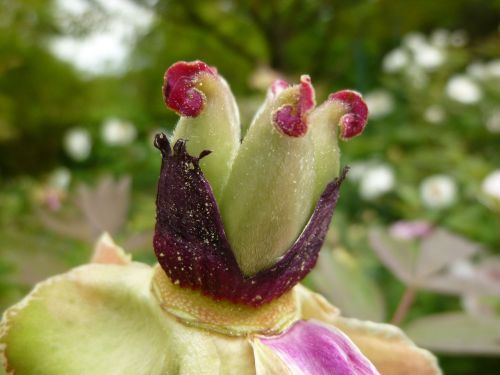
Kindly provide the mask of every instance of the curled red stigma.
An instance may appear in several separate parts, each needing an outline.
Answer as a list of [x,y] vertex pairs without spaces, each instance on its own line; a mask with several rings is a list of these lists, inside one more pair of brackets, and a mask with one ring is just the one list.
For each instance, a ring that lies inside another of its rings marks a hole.
[[205,105],[206,99],[205,95],[200,89],[196,87],[200,74],[206,73],[214,75],[217,75],[217,70],[201,61],[186,62],[182,61],[174,64],[168,68],[164,76],[163,93],[165,105],[182,116],[193,117],[197,117],[202,111]]
[[343,140],[347,140],[352,138],[361,134],[366,126],[368,117],[368,108],[362,97],[358,92],[350,90],[344,90],[331,94],[328,99],[330,101],[340,101],[347,108],[348,112],[342,116],[339,122],[340,132],[340,138]]
[[[280,132],[288,136],[295,137],[300,137],[306,134],[308,128],[307,119],[307,115],[315,107],[315,95],[313,86],[312,86],[310,77],[306,75],[302,75],[299,90],[299,96],[297,102],[292,105],[287,104],[278,109],[273,116],[273,121]],[[281,88],[281,83],[278,83],[276,87]]]

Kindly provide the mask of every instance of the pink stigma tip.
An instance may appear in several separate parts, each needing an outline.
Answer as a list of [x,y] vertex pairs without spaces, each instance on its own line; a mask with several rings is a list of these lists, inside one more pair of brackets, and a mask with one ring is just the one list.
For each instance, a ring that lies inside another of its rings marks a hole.
[[277,79],[273,81],[269,89],[273,97],[275,97],[280,93],[290,86],[288,82],[284,80],[280,79]]
[[183,116],[190,117],[197,117],[202,111],[204,107],[206,99],[205,94],[200,90],[196,86],[199,75],[204,73],[217,75],[217,70],[201,61],[186,62],[182,61],[174,64],[168,68],[164,76],[163,93],[165,104],[171,109]]
[[306,134],[308,128],[307,119],[307,115],[315,107],[315,93],[309,76],[303,75],[301,78],[299,89],[299,97],[297,102],[293,105],[286,105],[277,110],[274,114],[273,121],[280,132],[288,136],[295,137],[300,137]]
[[355,91],[349,90],[344,90],[337,92],[330,95],[328,100],[333,101],[339,101],[348,108],[348,112],[342,116],[339,123],[340,130],[340,138],[343,140],[348,140],[361,134],[364,130],[366,126],[368,118],[368,108],[361,95]]

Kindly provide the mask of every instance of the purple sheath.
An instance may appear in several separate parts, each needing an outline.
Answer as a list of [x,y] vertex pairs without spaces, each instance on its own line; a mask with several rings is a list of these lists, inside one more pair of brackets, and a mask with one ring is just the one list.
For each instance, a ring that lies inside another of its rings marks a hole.
[[186,141],[178,140],[172,149],[165,134],[158,134],[155,138],[155,146],[162,152],[162,162],[157,195],[157,216],[153,245],[160,265],[173,282],[181,286],[197,290],[218,300],[228,300],[235,303],[257,306],[267,303],[285,293],[306,276],[315,265],[337,202],[340,186],[349,168],[344,168],[340,177],[335,179],[327,185],[316,206],[310,220],[297,240],[273,266],[254,275],[245,277],[240,270],[225,234],[221,216],[210,186],[199,166],[199,160],[208,155],[210,151],[204,151],[196,158],[186,152]]

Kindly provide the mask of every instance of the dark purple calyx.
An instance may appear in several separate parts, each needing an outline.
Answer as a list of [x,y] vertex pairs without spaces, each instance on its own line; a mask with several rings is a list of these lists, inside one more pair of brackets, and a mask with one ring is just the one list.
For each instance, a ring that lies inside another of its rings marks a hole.
[[172,149],[165,134],[158,134],[155,139],[155,146],[162,152],[162,161],[156,202],[157,212],[155,232],[153,244],[156,256],[162,268],[175,284],[196,290],[215,299],[256,306],[269,302],[285,293],[306,276],[315,265],[337,202],[340,186],[347,172],[346,167],[340,176],[329,183],[320,198],[309,222],[297,240],[283,256],[271,267],[249,277],[245,277],[240,270],[225,234],[221,216],[211,188],[199,166],[200,159],[208,155],[208,151],[203,152],[197,157],[189,155],[186,150],[186,141],[178,140]]
[[200,61],[188,62],[181,61],[174,64],[167,70],[164,76],[163,93],[165,104],[171,109],[183,116],[190,117],[197,117],[202,111],[206,102],[205,94],[197,87],[201,74],[206,74],[217,75],[217,70]]
[[340,138],[343,140],[347,140],[359,135],[362,133],[366,126],[368,118],[368,108],[361,95],[355,91],[349,90],[344,90],[331,94],[328,99],[330,101],[339,101],[346,107],[347,113],[342,116],[339,123],[340,131]]
[[[273,122],[277,128],[281,133],[291,137],[300,137],[306,134],[308,127],[307,115],[315,107],[315,96],[313,87],[309,76],[303,75],[300,82],[298,98],[296,104],[287,104],[278,109],[273,115]],[[277,80],[271,86],[271,92],[276,95],[285,89],[287,84],[285,81]]]

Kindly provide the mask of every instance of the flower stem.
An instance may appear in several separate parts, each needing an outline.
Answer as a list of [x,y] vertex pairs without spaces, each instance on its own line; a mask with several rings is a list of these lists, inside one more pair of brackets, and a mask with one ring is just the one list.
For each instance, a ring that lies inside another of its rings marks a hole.
[[412,286],[407,286],[405,291],[400,300],[397,308],[391,320],[391,324],[399,326],[400,324],[406,316],[410,309],[415,299],[416,293],[416,288]]

